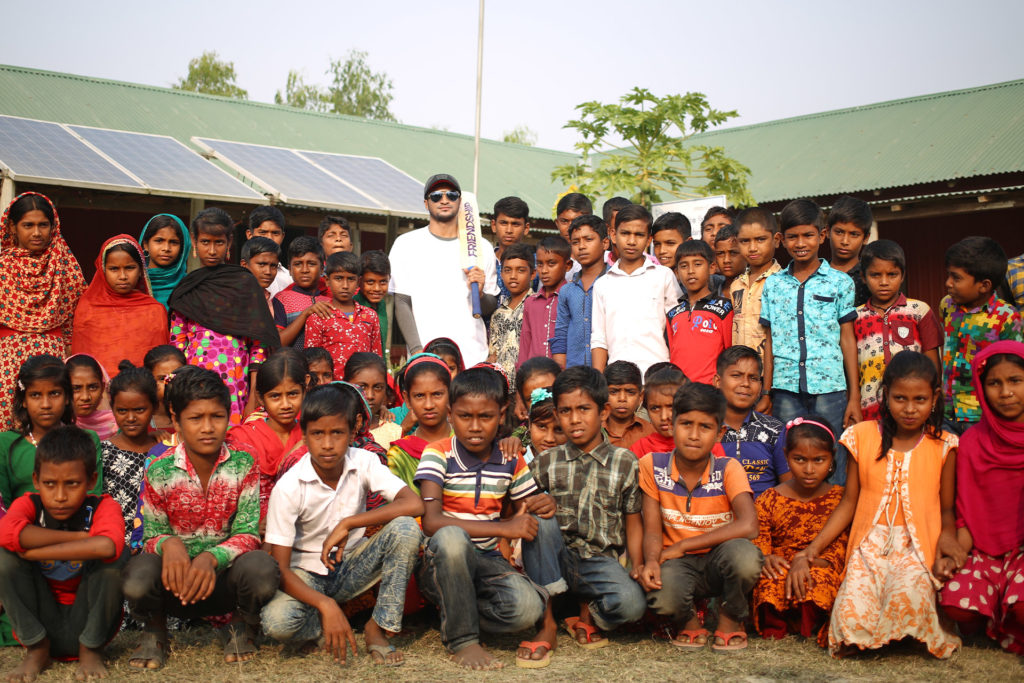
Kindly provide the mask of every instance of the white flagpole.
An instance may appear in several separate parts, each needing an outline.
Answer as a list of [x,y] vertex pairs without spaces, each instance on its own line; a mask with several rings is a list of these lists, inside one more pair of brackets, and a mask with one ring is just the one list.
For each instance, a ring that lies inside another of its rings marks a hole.
[[479,0],[478,48],[477,55],[476,105],[475,118],[474,158],[473,179],[473,191],[475,195],[479,193],[478,181],[479,169],[480,143],[481,113],[482,85],[483,44],[484,34],[484,0]]

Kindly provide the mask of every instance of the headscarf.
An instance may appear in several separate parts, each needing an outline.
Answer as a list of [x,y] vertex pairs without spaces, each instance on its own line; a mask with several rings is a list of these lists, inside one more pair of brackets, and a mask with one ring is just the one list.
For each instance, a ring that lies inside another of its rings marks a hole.
[[109,440],[119,429],[113,414],[108,395],[110,380],[109,375],[97,358],[86,353],[75,353],[64,360],[66,363],[76,357],[86,357],[91,358],[100,364],[103,393],[97,408],[92,414],[75,418],[75,425],[83,429],[91,430],[97,434],[101,440]]
[[120,360],[126,359],[141,367],[146,352],[153,347],[169,343],[167,312],[150,294],[150,284],[144,266],[135,289],[124,295],[117,294],[107,282],[105,271],[106,260],[111,249],[118,245],[127,245],[136,252],[140,262],[144,263],[141,247],[130,235],[122,234],[106,240],[96,261],[96,272],[87,290],[81,298],[75,311],[71,350],[73,354],[87,353],[93,355],[107,373],[117,373]]
[[166,307],[171,293],[186,275],[188,254],[191,248],[191,237],[189,231],[182,221],[176,216],[171,214],[157,214],[149,219],[139,235],[139,244],[144,244],[147,237],[147,230],[154,219],[162,216],[172,218],[180,229],[182,237],[181,251],[176,262],[170,266],[164,267],[149,265],[148,252],[144,252],[145,257],[144,262],[148,267],[148,274],[152,287],[152,296]]
[[1010,354],[1024,359],[1024,343],[1013,341],[1000,341],[984,348],[975,357],[973,365],[973,385],[982,410],[982,418],[960,437],[957,464],[957,515],[966,525],[974,540],[974,546],[988,555],[1000,556],[1024,544],[1024,424],[1006,420],[993,411],[985,397],[981,376],[989,358],[997,354]]
[[[61,327],[72,317],[79,298],[86,287],[80,266],[61,234],[59,217],[51,201],[44,195],[33,192],[19,194],[5,210],[0,225],[0,326],[26,333],[43,333]],[[50,242],[40,257],[33,257],[27,250],[17,246],[9,224],[9,214],[13,204],[26,195],[40,196],[52,207],[54,218]]]
[[196,269],[184,278],[168,299],[168,305],[171,310],[219,334],[254,340],[269,352],[281,347],[279,332],[269,311],[265,292],[251,272],[239,266],[230,263]]

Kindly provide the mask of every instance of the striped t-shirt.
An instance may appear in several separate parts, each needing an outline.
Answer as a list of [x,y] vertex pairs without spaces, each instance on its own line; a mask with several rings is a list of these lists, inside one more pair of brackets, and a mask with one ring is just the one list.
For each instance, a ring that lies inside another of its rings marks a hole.
[[[537,493],[538,487],[523,457],[504,463],[496,442],[489,459],[485,462],[466,452],[454,436],[448,439],[432,443],[424,449],[414,478],[417,483],[426,480],[442,486],[442,512],[453,518],[475,521],[499,521],[504,501],[506,496],[515,501]],[[497,537],[471,538],[480,553],[496,551],[498,544]]]

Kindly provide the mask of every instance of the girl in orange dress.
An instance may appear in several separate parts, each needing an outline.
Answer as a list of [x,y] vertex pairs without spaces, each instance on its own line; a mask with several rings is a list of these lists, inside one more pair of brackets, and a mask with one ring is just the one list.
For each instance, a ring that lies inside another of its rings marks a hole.
[[[782,639],[789,632],[812,638],[826,622],[841,581],[845,558],[846,536],[845,532],[828,546],[809,566],[809,587],[798,596],[786,590],[791,558],[815,538],[839,503],[844,489],[825,480],[835,471],[835,434],[833,428],[823,417],[809,416],[788,422],[785,438],[785,455],[794,478],[764,492],[756,501],[760,531],[755,543],[761,550],[765,558],[760,581],[754,588],[753,598],[755,626],[764,639]],[[795,581],[797,585],[804,586],[804,581]]]
[[923,643],[934,657],[947,658],[960,646],[961,640],[941,626],[936,605],[936,590],[965,562],[966,553],[956,540],[954,506],[957,436],[942,431],[942,398],[938,373],[932,361],[919,352],[903,351],[895,355],[883,374],[882,420],[862,422],[846,430],[839,442],[849,450],[847,485],[843,498],[816,539],[793,557],[788,588],[805,590],[810,566],[852,521],[846,559],[846,574],[835,601],[828,631],[828,648],[835,657],[859,650],[876,649],[909,636]]

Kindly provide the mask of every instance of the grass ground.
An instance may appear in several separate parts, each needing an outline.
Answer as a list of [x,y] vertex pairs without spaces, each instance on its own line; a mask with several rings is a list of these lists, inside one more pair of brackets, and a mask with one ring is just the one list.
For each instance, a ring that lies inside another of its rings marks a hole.
[[[204,627],[172,634],[172,654],[165,669],[157,672],[138,671],[128,666],[129,655],[139,637],[137,632],[123,632],[106,651],[111,680],[200,682],[245,681],[327,682],[339,679],[377,681],[545,680],[554,682],[587,680],[606,681],[770,681],[775,680],[814,681],[835,680],[858,681],[925,681],[946,680],[998,682],[1024,680],[1024,662],[983,641],[974,641],[947,661],[938,661],[913,646],[900,644],[879,652],[836,661],[812,643],[794,637],[772,642],[752,638],[747,651],[719,655],[708,650],[686,654],[642,634],[613,634],[613,645],[592,652],[576,647],[567,634],[561,634],[549,668],[537,671],[514,668],[514,651],[520,637],[490,637],[484,642],[507,665],[504,670],[484,673],[464,671],[447,660],[436,628],[416,624],[394,642],[406,655],[406,665],[389,669],[373,665],[364,653],[341,668],[321,653],[305,656],[284,652],[280,646],[264,644],[256,660],[240,664],[223,664],[219,641],[213,631]],[[75,664],[60,663],[41,675],[40,681],[73,680]],[[22,655],[17,648],[0,649],[0,672],[14,668]],[[361,648],[363,644],[361,633],[356,635]]]

